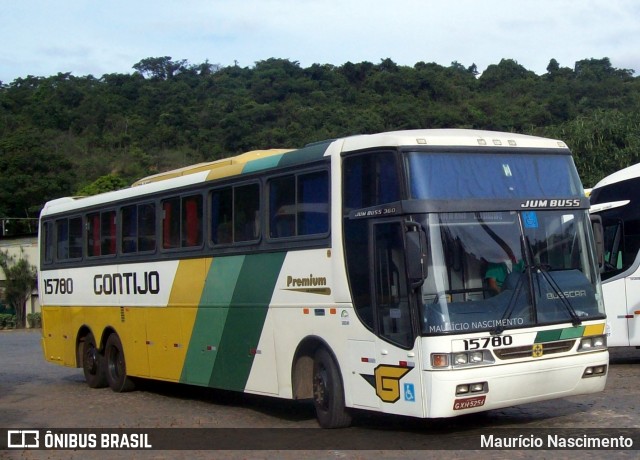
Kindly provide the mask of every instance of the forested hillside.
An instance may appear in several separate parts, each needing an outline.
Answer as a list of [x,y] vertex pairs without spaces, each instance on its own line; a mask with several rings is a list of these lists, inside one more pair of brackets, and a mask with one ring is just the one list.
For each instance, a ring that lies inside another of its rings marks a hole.
[[305,69],[293,60],[273,59],[258,62],[252,67],[221,67],[207,62],[198,64],[164,57],[145,59],[134,65],[132,74],[106,74],[100,77],[62,73],[48,77],[27,76],[0,85],[0,217],[36,217],[44,201],[69,194],[87,194],[125,186],[139,177],[201,161],[212,160],[256,148],[299,147],[309,142],[346,135],[399,129],[455,127],[512,131],[561,138],[572,148],[584,185],[591,186],[608,173],[640,161],[640,82],[632,70],[613,68],[608,58],[579,60],[572,68],[562,67],[552,58],[544,75],[537,75],[512,60],[504,59],[479,75],[475,66],[466,67],[455,62],[449,66],[420,62],[411,67],[398,65],[388,58],[378,63],[315,64]]

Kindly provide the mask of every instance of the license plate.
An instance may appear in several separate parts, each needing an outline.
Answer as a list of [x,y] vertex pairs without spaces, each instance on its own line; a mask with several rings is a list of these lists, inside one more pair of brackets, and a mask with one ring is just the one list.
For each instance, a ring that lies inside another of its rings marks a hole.
[[486,395],[481,396],[473,397],[462,399],[458,399],[454,401],[453,410],[461,410],[484,406],[485,405]]

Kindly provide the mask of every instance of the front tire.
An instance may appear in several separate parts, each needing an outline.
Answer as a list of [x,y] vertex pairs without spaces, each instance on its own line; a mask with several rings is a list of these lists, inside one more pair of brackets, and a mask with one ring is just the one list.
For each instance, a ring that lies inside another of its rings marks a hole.
[[324,348],[320,348],[316,353],[314,358],[313,375],[313,399],[318,421],[321,427],[326,428],[340,428],[349,426],[351,423],[351,415],[345,406],[344,390],[342,380],[339,369],[334,359],[328,351]]
[[106,367],[104,357],[100,352],[97,347],[95,338],[90,331],[84,338],[82,345],[82,364],[85,380],[90,388],[105,388],[108,384],[106,374]]
[[106,372],[107,381],[111,389],[116,392],[124,392],[131,391],[136,387],[131,378],[128,377],[126,371],[126,363],[122,345],[118,335],[113,332],[108,339],[105,348]]

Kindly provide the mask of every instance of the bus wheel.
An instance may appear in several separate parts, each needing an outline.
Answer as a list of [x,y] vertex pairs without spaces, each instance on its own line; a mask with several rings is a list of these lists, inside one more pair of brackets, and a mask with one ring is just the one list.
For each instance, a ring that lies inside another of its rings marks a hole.
[[116,392],[123,392],[132,391],[135,386],[133,381],[126,375],[126,363],[122,345],[118,335],[114,333],[108,337],[105,349],[106,369],[106,375],[108,383],[111,389]]
[[85,379],[89,387],[94,388],[102,388],[107,386],[106,370],[104,360],[104,358],[97,348],[95,339],[92,333],[90,331],[84,338],[82,345],[82,365]]
[[318,421],[321,427],[326,428],[337,428],[346,427],[351,424],[351,416],[345,406],[344,391],[340,372],[333,358],[325,348],[320,348],[316,353],[314,358],[313,377],[313,399]]

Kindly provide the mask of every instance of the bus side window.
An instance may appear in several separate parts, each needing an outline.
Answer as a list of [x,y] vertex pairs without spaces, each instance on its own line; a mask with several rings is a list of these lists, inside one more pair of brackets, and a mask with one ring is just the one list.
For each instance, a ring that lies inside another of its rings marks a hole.
[[45,222],[43,225],[43,236],[44,255],[43,259],[44,263],[48,264],[53,262],[54,247],[53,230],[53,222]]
[[156,247],[156,213],[155,211],[156,207],[154,203],[148,203],[146,204],[138,205],[137,239],[138,249],[141,252],[155,251]]
[[122,221],[122,232],[121,251],[124,253],[132,253],[137,252],[137,205],[124,206],[121,211]]
[[269,183],[269,237],[274,238],[279,238],[299,236],[320,235],[329,232],[329,183],[327,171],[319,171],[271,179]]
[[295,175],[272,179],[269,184],[269,221],[270,225],[269,232],[271,238],[279,238],[295,236],[295,230],[296,208],[295,201],[296,197],[295,190]]
[[182,243],[182,247],[189,247],[200,246],[202,243],[202,195],[192,195],[194,196],[182,197],[182,222],[181,229],[182,235],[181,239]]
[[241,186],[234,188],[234,201],[233,205],[234,211],[233,217],[234,241],[239,242],[255,240],[258,238],[260,229],[259,220],[259,207],[260,203],[259,190],[259,184],[251,184],[249,185]]
[[180,245],[180,198],[177,197],[162,201],[163,219],[162,229],[163,231],[163,248],[166,249],[178,248]]
[[215,245],[232,243],[233,239],[232,226],[232,202],[233,196],[231,187],[225,188],[213,191],[211,195],[211,231],[210,240]]
[[82,217],[69,218],[68,237],[68,255],[70,259],[77,259],[82,257],[83,247],[83,234]]

